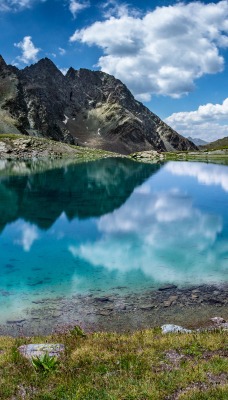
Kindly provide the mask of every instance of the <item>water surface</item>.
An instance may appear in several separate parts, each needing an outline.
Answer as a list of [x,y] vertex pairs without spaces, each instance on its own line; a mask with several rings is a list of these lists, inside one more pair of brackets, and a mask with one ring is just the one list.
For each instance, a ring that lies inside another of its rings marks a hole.
[[167,283],[174,283],[180,286],[196,284],[228,282],[228,166],[193,162],[170,162],[162,164],[141,164],[125,159],[107,159],[99,161],[79,164],[53,165],[47,170],[37,162],[31,163],[0,162],[0,302],[1,310],[0,323],[17,318],[20,313],[39,299],[63,296],[69,297],[80,294],[90,294],[117,292],[141,292],[149,288],[156,288]]

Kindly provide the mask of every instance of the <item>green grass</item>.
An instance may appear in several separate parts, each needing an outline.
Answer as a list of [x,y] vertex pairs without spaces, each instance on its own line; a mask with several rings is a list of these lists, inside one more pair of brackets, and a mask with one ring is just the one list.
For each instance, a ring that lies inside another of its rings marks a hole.
[[[179,398],[185,400],[228,399],[228,361],[227,357],[228,347],[227,332],[223,331],[206,332],[189,334],[176,334],[162,335],[159,329],[153,329],[127,334],[94,333],[86,336],[75,334],[75,331],[50,337],[23,338],[17,339],[0,337],[0,399],[63,400],[153,400]],[[30,343],[40,343],[45,341],[60,342],[65,344],[66,352],[61,356],[57,371],[51,369],[46,375],[33,368],[30,362],[23,358],[17,351],[18,345]],[[175,356],[170,358],[170,354]]]

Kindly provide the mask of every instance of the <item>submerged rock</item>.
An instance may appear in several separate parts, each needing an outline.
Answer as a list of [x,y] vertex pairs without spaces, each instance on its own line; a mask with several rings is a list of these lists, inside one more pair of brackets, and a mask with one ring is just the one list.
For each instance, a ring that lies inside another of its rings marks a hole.
[[158,290],[160,291],[164,291],[174,289],[178,288],[177,287],[177,286],[173,284],[167,284],[169,285],[165,285],[159,288]]

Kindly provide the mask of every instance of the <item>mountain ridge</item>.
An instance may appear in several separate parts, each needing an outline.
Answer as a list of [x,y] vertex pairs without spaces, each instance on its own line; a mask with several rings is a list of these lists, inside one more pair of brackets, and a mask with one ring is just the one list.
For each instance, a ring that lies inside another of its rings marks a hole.
[[224,148],[228,148],[228,137],[223,137],[223,138],[215,140],[215,141],[207,143],[206,145],[200,146],[201,149],[214,150],[219,150]]
[[5,63],[4,59],[0,55],[0,133],[22,133],[26,135],[50,138],[72,144],[77,144],[81,146],[97,148],[125,154],[129,154],[136,151],[152,150],[165,151],[194,150],[198,149],[194,144],[180,135],[162,121],[159,117],[138,101],[134,97],[127,87],[119,80],[112,76],[101,71],[92,71],[84,68],[77,70],[71,67],[65,77],[50,59],[46,58],[40,60],[36,63],[21,70]]
[[197,146],[201,146],[209,144],[208,143],[208,142],[199,138],[195,137],[192,138],[190,135],[189,137],[187,137],[188,140],[192,142]]

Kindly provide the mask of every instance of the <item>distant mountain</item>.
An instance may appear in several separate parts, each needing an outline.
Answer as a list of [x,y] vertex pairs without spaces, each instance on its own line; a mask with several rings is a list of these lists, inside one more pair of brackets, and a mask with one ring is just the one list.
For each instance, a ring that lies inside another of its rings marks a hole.
[[197,146],[207,145],[205,144],[209,143],[199,138],[195,138],[189,137],[187,139],[192,142]]
[[209,150],[215,149],[213,150],[217,150],[216,149],[228,148],[228,137],[224,137],[224,138],[216,140],[217,141],[211,142],[203,146],[205,148]]
[[33,65],[20,70],[13,66],[7,65],[0,55],[0,133],[21,133],[34,136],[46,137],[69,143],[108,150],[126,154],[137,151],[150,150],[170,151],[181,150],[195,150],[196,146],[191,142],[177,133],[141,103],[136,100],[124,84],[112,76],[100,71],[92,71],[85,69],[75,70],[71,67],[65,77],[52,62],[46,58]]

